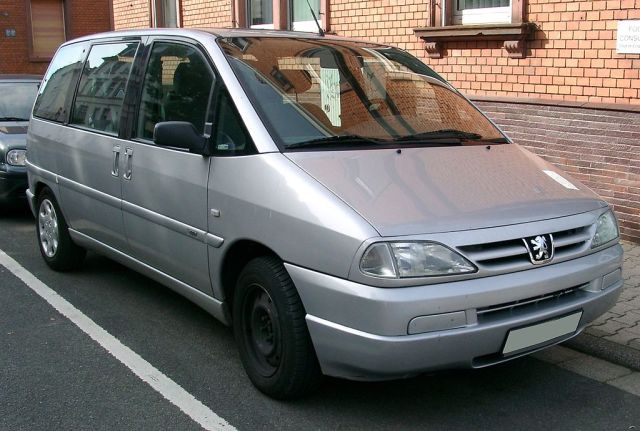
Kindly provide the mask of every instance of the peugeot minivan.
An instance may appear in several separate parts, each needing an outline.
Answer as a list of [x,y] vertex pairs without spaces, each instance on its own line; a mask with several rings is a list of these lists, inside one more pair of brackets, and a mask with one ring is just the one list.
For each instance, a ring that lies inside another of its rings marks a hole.
[[58,50],[41,85],[29,127],[27,159],[30,203],[36,218],[38,243],[44,260],[52,269],[64,271],[80,266],[86,249],[97,251],[143,273],[194,301],[233,330],[247,375],[258,389],[275,398],[293,398],[315,388],[322,374],[357,380],[395,379],[441,369],[478,368],[507,361],[571,338],[615,303],[622,288],[622,255],[616,218],[607,204],[581,183],[517,145],[448,82],[407,52],[388,46],[330,36],[273,31],[156,29],[98,34],[67,42]]

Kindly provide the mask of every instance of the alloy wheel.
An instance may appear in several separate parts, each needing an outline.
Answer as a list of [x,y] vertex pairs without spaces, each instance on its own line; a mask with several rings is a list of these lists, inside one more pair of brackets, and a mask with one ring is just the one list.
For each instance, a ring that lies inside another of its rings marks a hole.
[[50,258],[55,255],[59,244],[59,237],[58,220],[56,212],[52,202],[48,199],[43,199],[40,205],[38,216],[38,225],[41,247],[45,255]]

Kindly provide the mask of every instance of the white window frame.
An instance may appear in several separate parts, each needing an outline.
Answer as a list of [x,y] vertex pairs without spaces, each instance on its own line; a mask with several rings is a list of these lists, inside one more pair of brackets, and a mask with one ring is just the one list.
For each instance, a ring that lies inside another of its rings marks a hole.
[[320,21],[308,20],[310,21],[302,21],[292,22],[292,31],[310,32],[317,33],[318,31],[318,26],[321,25]]
[[255,29],[273,29],[275,28],[273,23],[269,24],[265,24],[255,25],[251,25],[250,28]]
[[512,0],[510,0],[510,5],[505,7],[480,8],[459,10],[458,7],[458,1],[454,0],[453,20],[453,24],[471,25],[476,24],[503,23],[512,23]]

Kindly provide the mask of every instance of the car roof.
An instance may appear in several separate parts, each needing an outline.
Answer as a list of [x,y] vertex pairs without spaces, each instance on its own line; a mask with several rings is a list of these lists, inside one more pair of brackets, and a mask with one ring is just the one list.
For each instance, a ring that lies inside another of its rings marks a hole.
[[196,38],[208,35],[216,37],[273,37],[315,39],[324,40],[328,39],[333,40],[353,40],[355,39],[332,35],[328,35],[322,36],[317,33],[282,30],[250,29],[244,28],[151,28],[145,29],[124,30],[100,33],[85,36],[72,40],[66,43],[71,43],[83,41],[91,41],[102,38],[129,37],[136,37],[160,35],[190,37]]
[[39,82],[43,79],[41,75],[29,74],[0,74],[0,81],[7,81],[30,82]]

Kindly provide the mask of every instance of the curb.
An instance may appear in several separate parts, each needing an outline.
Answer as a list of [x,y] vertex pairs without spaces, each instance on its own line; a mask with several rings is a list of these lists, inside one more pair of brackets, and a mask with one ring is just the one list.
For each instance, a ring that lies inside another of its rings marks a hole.
[[640,351],[630,347],[588,334],[582,333],[576,337],[561,344],[580,352],[620,365],[636,371],[640,371]]

